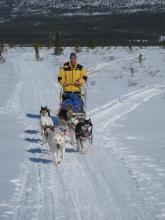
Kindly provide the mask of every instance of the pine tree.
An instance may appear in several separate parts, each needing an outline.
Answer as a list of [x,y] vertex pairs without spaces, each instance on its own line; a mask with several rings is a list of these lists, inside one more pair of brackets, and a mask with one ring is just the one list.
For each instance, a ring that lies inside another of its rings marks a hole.
[[59,38],[61,38],[59,30],[58,32],[56,32],[55,38],[55,42],[54,55],[61,55],[63,51],[63,48],[61,46],[61,39]]
[[5,62],[5,58],[3,57],[3,53],[8,49],[5,50],[4,42],[2,37],[0,37],[0,63],[1,63]]
[[53,41],[52,37],[52,34],[53,33],[49,32],[48,37],[48,51],[52,46],[52,39]]
[[3,57],[2,55],[4,51],[4,42],[2,36],[0,39],[0,60],[4,58]]
[[39,52],[40,46],[37,44],[35,44],[34,47],[36,60],[39,61],[40,60],[40,56]]
[[163,50],[164,48],[165,50],[165,40],[164,38],[162,42],[161,40],[161,44],[160,44]]
[[131,52],[132,50],[132,45],[129,45],[128,47]]
[[140,54],[138,58],[139,63],[142,63],[143,57],[142,59],[142,54]]
[[130,72],[130,77],[133,77],[135,72],[135,71],[132,65],[131,64],[129,68]]
[[74,51],[77,53],[80,53],[81,52],[81,48],[80,48],[79,44],[76,44],[75,49],[74,47]]
[[91,39],[90,41],[89,39],[88,48],[93,49],[96,47],[93,39]]

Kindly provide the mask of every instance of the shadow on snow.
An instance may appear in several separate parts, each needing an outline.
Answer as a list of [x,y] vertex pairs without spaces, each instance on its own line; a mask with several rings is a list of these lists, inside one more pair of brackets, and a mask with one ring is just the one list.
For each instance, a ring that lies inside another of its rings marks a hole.
[[26,151],[33,154],[37,153],[41,153],[48,154],[47,149],[37,148],[30,148],[32,149],[26,150]]
[[39,163],[48,164],[53,164],[54,162],[54,161],[42,158],[29,158],[29,160],[35,163]]
[[28,142],[35,143],[40,143],[41,141],[41,139],[35,138],[25,138],[24,140]]
[[36,130],[29,130],[31,129],[23,131],[28,134],[36,134],[40,132]]

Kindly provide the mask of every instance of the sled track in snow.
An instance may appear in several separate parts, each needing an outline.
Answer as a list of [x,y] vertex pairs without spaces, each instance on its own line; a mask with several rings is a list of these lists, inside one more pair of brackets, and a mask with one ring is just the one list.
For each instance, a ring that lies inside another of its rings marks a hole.
[[[151,86],[147,86],[143,88],[129,93],[121,96],[114,100],[106,104],[101,107],[91,111],[92,112],[89,112],[88,116],[93,118],[94,123],[99,123],[99,125],[104,125],[103,127],[107,125],[109,123],[113,123],[111,122],[115,121],[124,115],[132,111],[142,104],[147,101],[151,98],[155,96],[164,92],[165,91],[165,87],[164,84],[160,84],[162,85],[157,85],[150,87]],[[107,119],[108,116],[108,121]],[[98,116],[99,114],[99,118]]]
[[[22,173],[19,179],[15,181],[16,191],[9,205],[12,211],[12,219],[17,220],[27,220],[31,219],[36,220],[59,220],[70,219],[72,220],[79,219],[89,220],[94,219],[103,220],[107,219],[116,220],[131,219],[147,220],[151,219],[151,213],[147,212],[147,208],[138,194],[134,180],[130,177],[128,172],[121,162],[116,157],[112,150],[106,148],[105,143],[109,134],[111,124],[136,108],[154,96],[164,92],[165,88],[163,85],[156,85],[153,87],[147,87],[134,91],[112,101],[99,108],[92,111],[88,114],[91,117],[94,124],[94,145],[90,150],[88,155],[82,155],[75,153],[72,147],[67,145],[66,159],[62,164],[56,167],[46,149],[40,144],[39,121],[34,113],[39,111],[39,106],[46,100],[50,101],[54,99],[54,94],[57,90],[47,77],[45,73],[46,67],[37,63],[33,62],[33,66],[23,61],[16,63],[16,69],[21,75],[26,69],[26,73],[22,78],[18,85],[14,95],[9,101],[5,109],[7,113],[15,114],[23,130],[21,138],[32,141],[27,144],[27,158],[25,162],[22,166]],[[11,214],[5,213],[2,217],[11,219]],[[37,131],[33,133],[25,133],[26,130]],[[27,117],[26,113],[30,113],[34,118]],[[37,79],[39,73],[42,79]],[[52,89],[53,94],[49,95]]]

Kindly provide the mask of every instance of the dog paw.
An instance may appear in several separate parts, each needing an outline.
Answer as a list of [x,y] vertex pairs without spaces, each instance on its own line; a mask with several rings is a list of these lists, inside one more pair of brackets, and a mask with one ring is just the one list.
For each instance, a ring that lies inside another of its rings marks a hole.
[[56,166],[59,164],[59,161],[56,161],[54,162]]
[[81,150],[80,153],[83,154],[87,154],[87,150]]

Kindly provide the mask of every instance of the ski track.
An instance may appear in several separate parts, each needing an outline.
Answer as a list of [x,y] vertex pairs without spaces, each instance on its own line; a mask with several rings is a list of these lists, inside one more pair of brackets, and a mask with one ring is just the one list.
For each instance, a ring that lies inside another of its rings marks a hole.
[[65,161],[57,167],[53,163],[52,158],[45,147],[41,146],[40,142],[41,138],[39,124],[39,112],[40,106],[46,104],[53,110],[55,105],[58,109],[59,97],[59,86],[48,76],[46,66],[43,62],[29,61],[25,61],[26,53],[24,53],[22,57],[18,57],[13,61],[15,66],[15,71],[19,76],[20,81],[18,83],[15,92],[8,102],[5,108],[0,110],[16,117],[23,130],[19,137],[27,141],[26,160],[22,166],[22,172],[18,180],[12,181],[15,186],[15,193],[11,201],[7,206],[10,210],[5,212],[1,218],[17,220],[44,220],[63,219],[78,220],[83,219],[88,220],[95,219],[101,220],[146,219],[151,220],[152,215],[145,206],[143,199],[138,196],[138,192],[135,180],[130,176],[128,171],[121,161],[117,157],[112,149],[105,148],[105,139],[109,134],[110,125],[154,96],[164,92],[164,85],[156,85],[153,87],[147,87],[131,92],[108,103],[103,106],[92,111],[87,114],[91,117],[94,124],[94,145],[90,150],[88,155],[81,155],[75,152],[68,144],[66,149],[70,148],[70,153],[67,151]]
[[129,56],[125,58],[121,59],[113,60],[111,62],[107,61],[109,62],[100,63],[102,64],[97,64],[96,67],[91,66],[91,68],[90,66],[88,70],[89,74],[89,79],[94,78],[92,77],[96,77],[97,73],[101,70],[110,66],[117,64],[117,65],[122,62],[129,60],[129,61],[133,61],[137,59],[137,57],[132,55],[130,56]]

